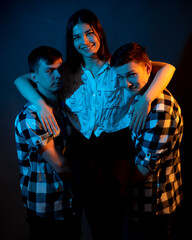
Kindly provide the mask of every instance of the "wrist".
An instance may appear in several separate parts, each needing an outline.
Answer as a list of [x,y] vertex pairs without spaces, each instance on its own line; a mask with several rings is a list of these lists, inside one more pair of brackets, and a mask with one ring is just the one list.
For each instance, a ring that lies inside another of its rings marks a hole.
[[46,104],[46,103],[43,98],[39,96],[36,100],[36,104],[35,102],[36,107],[41,108],[45,106]]
[[145,92],[142,97],[143,97],[143,100],[149,104],[151,104],[153,100],[151,96],[146,92]]

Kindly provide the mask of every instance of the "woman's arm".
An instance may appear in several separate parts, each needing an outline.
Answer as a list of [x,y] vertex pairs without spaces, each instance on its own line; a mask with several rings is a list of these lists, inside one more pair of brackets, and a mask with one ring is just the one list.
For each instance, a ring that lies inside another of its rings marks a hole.
[[158,97],[158,96],[167,86],[172,78],[173,75],[175,71],[175,67],[173,65],[161,62],[152,62],[152,74],[156,74],[152,82],[146,92],[145,92],[143,96],[140,96],[138,100],[129,113],[131,114],[132,113],[133,115],[130,127],[134,132],[138,132],[143,129],[146,121],[147,116],[150,111],[151,107],[151,103],[154,99]]
[[32,77],[30,73],[21,76],[16,79],[14,83],[16,86],[18,90],[22,95],[24,98],[36,105],[37,109],[38,116],[45,130],[49,132],[51,134],[57,135],[60,130],[53,113],[53,109],[49,106],[46,103],[43,99],[38,93],[34,87],[32,83]]
[[150,103],[156,98],[157,98],[160,93],[166,88],[171,80],[176,69],[173,65],[161,62],[152,62],[152,74],[155,74],[155,76],[150,86],[144,95],[147,101]]

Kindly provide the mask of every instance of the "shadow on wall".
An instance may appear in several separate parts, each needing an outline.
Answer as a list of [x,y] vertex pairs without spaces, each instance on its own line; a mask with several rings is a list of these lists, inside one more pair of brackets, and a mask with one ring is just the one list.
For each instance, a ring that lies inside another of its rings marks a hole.
[[192,172],[187,172],[192,169],[191,160],[190,162],[191,154],[191,137],[192,133],[191,114],[191,101],[190,97],[192,96],[192,77],[191,73],[192,65],[192,32],[187,40],[187,41],[182,55],[173,79],[168,87],[175,97],[180,105],[184,119],[184,133],[181,150],[182,173],[183,179],[184,202],[184,213],[185,215],[187,210],[188,212],[190,204],[186,201],[191,198],[186,195],[190,193],[187,189],[187,181],[186,176],[190,176]]

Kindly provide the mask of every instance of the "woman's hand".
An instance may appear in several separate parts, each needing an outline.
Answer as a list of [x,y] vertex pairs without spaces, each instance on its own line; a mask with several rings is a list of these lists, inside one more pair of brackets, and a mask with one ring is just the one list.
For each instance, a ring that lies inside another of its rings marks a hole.
[[137,102],[133,105],[132,106],[129,111],[128,114],[132,115],[131,123],[130,124],[129,128],[135,133],[137,133],[143,129],[144,129],[145,123],[148,115],[151,109],[151,102],[145,98],[145,96],[138,95],[137,98]]
[[43,126],[43,128],[51,134],[55,135],[53,136],[58,136],[60,132],[60,129],[55,118],[54,113],[53,115],[53,110],[50,106],[46,104],[44,100],[41,99],[38,104],[37,106],[36,104],[37,109],[37,113],[40,120]]

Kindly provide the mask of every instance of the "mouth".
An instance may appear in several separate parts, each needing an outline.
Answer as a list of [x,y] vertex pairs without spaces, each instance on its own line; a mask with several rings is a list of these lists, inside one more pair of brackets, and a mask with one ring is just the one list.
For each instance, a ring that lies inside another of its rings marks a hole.
[[64,84],[61,82],[57,82],[59,83],[55,83],[54,86],[55,87],[60,87]]
[[93,44],[91,45],[85,46],[80,49],[87,51],[88,51],[95,45]]

